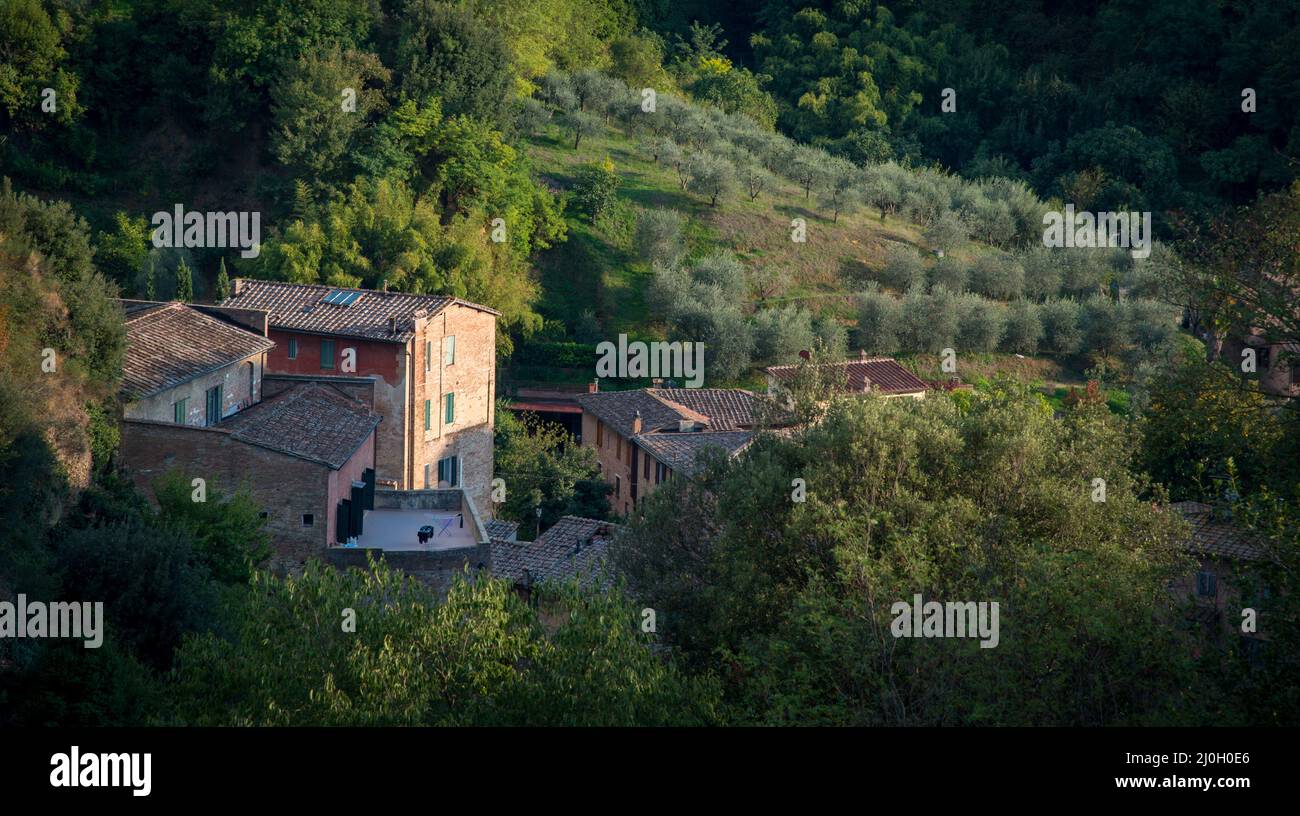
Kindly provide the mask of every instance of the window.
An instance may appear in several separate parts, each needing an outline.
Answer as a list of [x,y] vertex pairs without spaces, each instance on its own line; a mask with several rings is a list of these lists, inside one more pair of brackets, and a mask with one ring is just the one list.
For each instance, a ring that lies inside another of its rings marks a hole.
[[335,361],[334,340],[321,340],[321,357],[320,366],[322,370],[333,369],[335,366]]
[[1200,596],[1205,597],[1213,596],[1217,594],[1217,576],[1213,572],[1202,570],[1197,574],[1197,591]]
[[427,372],[432,371],[432,366],[433,348],[431,340],[426,340],[424,354],[425,352],[424,369]]
[[447,393],[444,398],[444,422],[449,425],[455,423],[455,406],[454,393]]
[[456,340],[455,335],[444,337],[444,365],[453,365],[455,362],[456,346]]
[[658,484],[668,479],[669,470],[667,466],[657,461],[655,463],[655,483]]
[[460,483],[460,461],[458,456],[451,456],[438,461],[438,480],[440,485],[445,482],[450,487],[458,487]]
[[596,421],[596,445],[598,448],[603,446],[603,423],[599,420]]
[[259,519],[265,520],[269,518],[269,511],[259,511]]
[[211,426],[215,425],[221,420],[222,398],[222,386],[218,385],[207,390],[206,395],[205,415],[206,425]]
[[643,477],[648,483],[650,476],[650,458],[648,455],[643,457],[644,461],[643,473]]
[[298,356],[298,343],[297,338],[292,337],[288,339],[287,353],[288,359],[296,359]]
[[424,466],[424,489],[430,489],[434,486],[431,480],[432,476],[432,465],[427,462]]
[[431,400],[427,398],[424,402],[424,430],[427,431],[431,430]]
[[314,514],[309,513],[302,515],[302,526],[307,527],[314,526]]
[[188,398],[184,398],[175,402],[173,406],[174,422],[177,424],[186,424],[188,413]]
[[617,499],[621,494],[621,476],[616,474],[615,477],[615,484],[614,495]]

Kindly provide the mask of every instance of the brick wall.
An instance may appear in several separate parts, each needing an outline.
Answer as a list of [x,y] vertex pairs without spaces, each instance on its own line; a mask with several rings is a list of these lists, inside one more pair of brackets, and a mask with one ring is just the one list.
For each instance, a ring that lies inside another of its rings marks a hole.
[[[341,382],[367,378],[373,382],[369,404],[383,419],[377,430],[375,449],[375,466],[379,483],[393,483],[399,488],[408,487],[409,459],[407,433],[409,397],[406,380],[408,345],[396,342],[373,341],[341,336],[325,336],[272,329],[269,336],[278,344],[267,356],[267,371],[273,374],[339,378]],[[321,369],[321,340],[332,340],[334,344],[334,368]],[[344,349],[356,350],[356,371],[342,371]],[[296,357],[290,359],[291,340],[296,341]]]
[[478,571],[490,569],[490,547],[486,543],[474,547],[435,551],[386,551],[374,549],[346,548],[336,548],[326,551],[323,562],[339,569],[368,568],[369,558],[386,561],[389,567],[402,571],[441,594],[445,595],[456,575],[465,575],[470,581]]
[[[616,489],[609,498],[611,508],[615,513],[626,514],[632,508],[631,489],[631,448],[635,446],[606,423],[598,435],[597,426],[600,421],[588,411],[583,413],[582,445],[595,449],[603,479]],[[640,451],[638,455],[638,464],[646,452]],[[640,484],[638,484],[638,497],[640,494]]]
[[331,471],[328,476],[327,491],[327,541],[330,545],[337,543],[336,532],[336,509],[341,500],[351,498],[352,482],[362,481],[365,470],[373,466],[374,458],[374,435],[372,434],[366,441],[338,471]]
[[[425,464],[429,465],[431,487],[437,484],[438,460],[453,456],[460,457],[461,485],[481,514],[491,515],[490,490],[493,468],[495,389],[495,316],[477,309],[453,303],[431,318],[417,321],[416,332],[411,344],[414,364],[412,392],[414,438],[412,448],[412,489],[424,488]],[[454,420],[450,425],[446,421],[446,394],[454,394]],[[455,337],[455,359],[449,364],[446,357],[449,337]],[[425,429],[424,413],[426,399],[430,409],[429,428]]]
[[[187,482],[197,477],[205,479],[209,496],[215,490],[228,495],[243,485],[248,488],[255,502],[267,513],[267,529],[274,541],[274,560],[281,564],[300,562],[323,551],[327,544],[328,520],[332,511],[328,503],[329,467],[241,442],[222,430],[127,419],[122,423],[121,460],[140,490],[152,498],[152,482],[172,470],[179,470]],[[303,514],[313,514],[313,526],[302,524]]]
[[174,403],[188,398],[186,424],[201,426],[206,422],[206,392],[217,385],[222,385],[222,418],[228,416],[260,400],[266,353],[259,353],[195,379],[147,398],[129,403],[124,407],[124,418],[170,423],[174,420]]

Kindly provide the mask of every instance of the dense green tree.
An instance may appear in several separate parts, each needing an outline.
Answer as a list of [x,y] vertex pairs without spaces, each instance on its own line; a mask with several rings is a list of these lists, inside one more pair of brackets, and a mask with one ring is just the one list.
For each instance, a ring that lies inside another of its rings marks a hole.
[[393,67],[399,74],[398,87],[407,98],[420,102],[436,96],[441,100],[443,110],[450,116],[464,115],[483,119],[501,127],[507,120],[507,103],[512,83],[511,56],[509,48],[498,29],[484,24],[470,12],[436,0],[409,0],[399,18],[401,28]]
[[[571,512],[577,483],[599,477],[593,449],[574,444],[574,440],[559,427],[527,414],[518,417],[504,405],[498,407],[494,451],[494,474],[505,481],[505,499],[497,511],[500,517],[521,523],[521,537],[528,540],[536,536],[539,531],[553,525],[562,516]],[[607,511],[589,517],[606,518]],[[587,506],[583,510],[590,512],[595,508]]]
[[175,299],[185,303],[194,301],[194,292],[192,274],[184,258],[181,258],[175,270]]
[[585,213],[594,224],[601,215],[609,211],[616,201],[620,179],[611,160],[607,157],[601,162],[583,166],[578,172],[573,194],[577,211]]
[[[457,578],[444,598],[380,562],[368,570],[338,570],[311,561],[300,576],[279,579],[260,572],[255,576],[247,602],[236,611],[236,626],[228,640],[211,634],[189,640],[180,652],[172,690],[176,704],[167,719],[181,725],[624,725],[709,724],[718,720],[716,684],[687,678],[652,652],[632,606],[618,596],[564,589],[555,601],[566,613],[554,634],[547,638],[535,611],[516,596],[503,582]],[[339,610],[355,611],[354,629],[345,626]]]
[[[686,660],[707,664],[720,651],[734,668],[724,678],[733,716],[742,721],[767,723],[880,724],[962,723],[1087,724],[1198,721],[1216,699],[1197,678],[1176,622],[1180,613],[1165,585],[1187,567],[1178,551],[1179,521],[1144,498],[1145,485],[1128,473],[1129,432],[1103,409],[1080,410],[1057,421],[1039,396],[1004,384],[972,395],[964,409],[941,397],[919,402],[856,398],[835,401],[823,421],[792,438],[764,438],[735,464],[721,460],[695,480],[680,480],[652,496],[630,536],[617,544],[616,559],[641,599],[674,613],[664,633]],[[890,634],[899,601],[911,603],[918,592],[926,600],[998,601],[1002,611],[997,647],[982,650],[973,638],[898,639]],[[1107,504],[1092,502],[1087,474],[1107,479]],[[790,502],[791,479],[807,479],[807,501]],[[1095,577],[1081,584],[1080,569]]]

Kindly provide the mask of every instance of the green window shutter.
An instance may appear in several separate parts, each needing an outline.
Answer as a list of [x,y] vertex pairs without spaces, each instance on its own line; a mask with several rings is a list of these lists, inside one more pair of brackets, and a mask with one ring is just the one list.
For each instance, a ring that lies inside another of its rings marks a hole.
[[431,430],[431,400],[427,398],[424,402],[424,430]]
[[296,359],[298,355],[297,338],[291,338],[288,339],[287,352],[288,359]]
[[187,419],[187,398],[184,398],[174,403],[174,422],[177,424],[185,424]]
[[334,340],[321,340],[321,361],[320,365],[322,370],[331,369],[335,368],[335,361]]
[[453,424],[455,420],[455,408],[454,393],[448,393],[445,398],[445,424]]
[[445,359],[444,361],[445,365],[451,365],[455,363],[456,345],[456,337],[454,335],[444,338]]

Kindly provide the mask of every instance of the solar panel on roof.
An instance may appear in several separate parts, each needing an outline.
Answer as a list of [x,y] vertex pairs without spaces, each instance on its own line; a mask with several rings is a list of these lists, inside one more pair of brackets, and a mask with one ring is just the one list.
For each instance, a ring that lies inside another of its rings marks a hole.
[[362,292],[349,291],[343,290],[332,290],[323,298],[322,302],[334,305],[345,306],[350,305],[361,297]]

